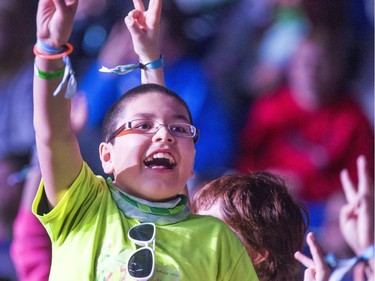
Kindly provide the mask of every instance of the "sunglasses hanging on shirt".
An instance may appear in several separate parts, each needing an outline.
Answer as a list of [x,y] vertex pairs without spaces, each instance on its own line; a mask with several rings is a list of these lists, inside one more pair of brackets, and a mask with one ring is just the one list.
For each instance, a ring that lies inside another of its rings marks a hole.
[[[152,277],[154,271],[155,259],[154,255],[155,247],[155,239],[156,229],[155,224],[151,223],[141,223],[141,224],[134,226],[129,230],[128,235],[129,239],[137,245],[142,247],[133,252],[133,253],[129,259],[128,264],[128,274],[133,278],[139,281],[146,281]],[[148,246],[152,242],[152,248]]]

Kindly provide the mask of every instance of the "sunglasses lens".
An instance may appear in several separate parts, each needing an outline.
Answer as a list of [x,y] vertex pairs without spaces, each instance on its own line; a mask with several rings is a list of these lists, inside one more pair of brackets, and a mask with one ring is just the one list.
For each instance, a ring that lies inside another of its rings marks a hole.
[[129,234],[130,237],[135,240],[140,241],[149,241],[153,238],[155,230],[153,225],[149,224],[140,224],[130,229]]
[[128,271],[129,275],[135,278],[145,278],[149,276],[153,273],[153,254],[151,249],[147,248],[142,248],[135,252],[130,258],[128,264]]

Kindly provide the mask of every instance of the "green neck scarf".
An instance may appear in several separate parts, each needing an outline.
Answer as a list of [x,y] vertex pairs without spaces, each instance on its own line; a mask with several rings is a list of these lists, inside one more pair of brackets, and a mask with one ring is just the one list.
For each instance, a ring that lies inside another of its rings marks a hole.
[[126,193],[115,186],[111,178],[108,178],[107,181],[112,197],[120,210],[128,217],[136,219],[142,222],[152,222],[156,224],[162,225],[175,223],[184,220],[190,213],[190,209],[187,204],[187,196],[180,194],[173,199],[165,202],[152,202],[138,198]]

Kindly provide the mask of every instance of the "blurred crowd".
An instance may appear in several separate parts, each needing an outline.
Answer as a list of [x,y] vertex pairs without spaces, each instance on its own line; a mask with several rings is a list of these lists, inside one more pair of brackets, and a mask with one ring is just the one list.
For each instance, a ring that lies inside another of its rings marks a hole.
[[[311,228],[327,253],[332,251],[340,258],[352,257],[353,253],[340,235],[337,210],[344,202],[339,176],[341,170],[347,168],[352,178],[356,179],[356,159],[360,154],[366,157],[370,175],[374,177],[374,16],[373,0],[220,0],[212,1],[170,0],[163,3],[161,34],[162,54],[164,58],[166,86],[180,94],[190,107],[194,123],[202,132],[196,147],[195,177],[188,185],[191,196],[208,182],[229,172],[268,171],[282,176],[287,182],[293,197],[307,205],[310,214]],[[0,258],[0,281],[23,280],[14,268],[10,252],[13,239],[27,227],[32,201],[38,179],[31,184],[25,184],[36,165],[32,116],[33,46],[35,42],[35,18],[37,1],[1,0],[0,5]],[[71,42],[74,48],[72,60],[78,82],[78,94],[74,104],[72,122],[78,131],[83,156],[97,174],[103,174],[98,155],[92,155],[101,141],[101,123],[108,108],[125,92],[141,82],[138,70],[122,76],[101,73],[97,70],[103,65],[111,67],[121,64],[136,63],[138,58],[134,54],[130,36],[122,20],[132,7],[132,1],[108,0],[80,0]],[[18,249],[13,251],[15,258],[20,256]]]

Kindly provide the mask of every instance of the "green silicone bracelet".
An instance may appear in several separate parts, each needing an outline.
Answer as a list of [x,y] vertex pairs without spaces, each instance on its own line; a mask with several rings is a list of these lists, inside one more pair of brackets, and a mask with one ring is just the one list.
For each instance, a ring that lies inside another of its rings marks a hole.
[[65,71],[65,67],[61,69],[56,71],[46,72],[39,69],[38,69],[36,65],[34,64],[35,71],[40,78],[46,80],[52,80],[61,77],[63,77]]

